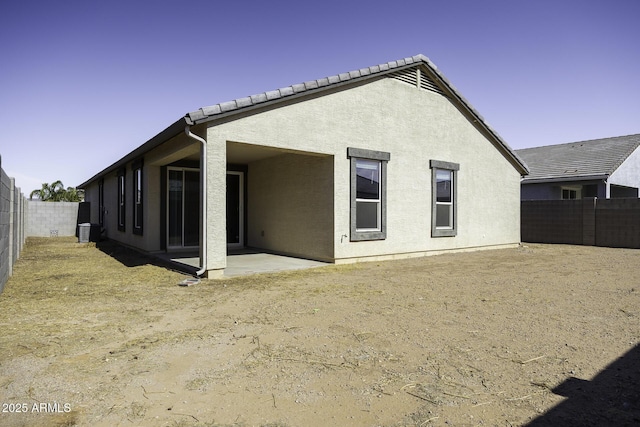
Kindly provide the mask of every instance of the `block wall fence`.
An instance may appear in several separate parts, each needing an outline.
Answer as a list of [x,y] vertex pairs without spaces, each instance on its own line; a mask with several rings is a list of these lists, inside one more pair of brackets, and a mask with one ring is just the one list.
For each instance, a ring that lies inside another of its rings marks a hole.
[[45,237],[72,236],[76,235],[77,222],[79,206],[79,202],[47,202],[27,200],[26,219],[26,229],[27,237]]
[[75,236],[78,220],[79,202],[49,202],[35,201],[26,199],[20,188],[15,186],[15,179],[8,176],[2,168],[2,161],[0,156],[0,294],[4,289],[5,285],[12,273],[15,262],[19,257],[27,237],[44,237]]
[[25,241],[26,236],[25,223],[25,214],[26,200],[19,188],[15,186],[15,180],[9,177],[1,167],[2,163],[0,156],[0,292],[2,292],[6,283],[13,271],[13,266],[15,262],[19,257]]
[[640,248],[640,198],[620,198],[608,199],[587,198],[578,200],[543,200],[521,201],[521,238],[522,242],[572,244],[595,246],[629,248]]

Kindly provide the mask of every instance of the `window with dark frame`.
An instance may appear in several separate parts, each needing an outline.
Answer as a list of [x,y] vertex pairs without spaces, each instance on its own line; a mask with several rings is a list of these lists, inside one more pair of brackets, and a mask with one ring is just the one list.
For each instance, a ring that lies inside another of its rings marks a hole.
[[432,237],[452,237],[457,235],[457,222],[456,201],[457,172],[459,169],[459,164],[455,163],[431,160],[430,167],[432,170]]
[[381,240],[386,238],[386,170],[387,164],[390,159],[390,153],[354,148],[348,148],[347,155],[351,163],[351,241]]
[[133,171],[133,189],[134,193],[133,208],[133,234],[143,235],[143,160],[138,161],[133,163],[132,167]]
[[125,184],[126,170],[122,169],[118,171],[118,187],[117,191],[118,205],[118,231],[125,231],[126,227],[125,221],[126,215],[126,189]]
[[100,226],[104,226],[105,205],[104,204],[104,179],[100,179],[99,184],[99,192],[98,199],[99,197],[98,216],[98,221]]

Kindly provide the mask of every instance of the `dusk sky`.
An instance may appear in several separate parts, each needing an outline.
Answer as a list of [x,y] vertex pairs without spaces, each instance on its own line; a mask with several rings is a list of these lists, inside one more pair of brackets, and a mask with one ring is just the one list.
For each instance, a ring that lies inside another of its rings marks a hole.
[[3,168],[27,196],[44,182],[60,180],[67,186],[77,186],[163,130],[186,113],[208,105],[419,54],[425,54],[513,149],[640,133],[640,0],[508,0],[392,1],[388,2],[338,1],[136,1],[19,1],[0,4],[0,152]]

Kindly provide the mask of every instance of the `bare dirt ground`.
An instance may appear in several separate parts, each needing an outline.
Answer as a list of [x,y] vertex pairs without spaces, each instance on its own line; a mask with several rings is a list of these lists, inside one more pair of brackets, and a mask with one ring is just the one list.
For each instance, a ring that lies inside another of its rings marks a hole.
[[310,270],[204,282],[190,287],[176,286],[186,276],[151,264],[151,260],[112,245],[77,244],[73,238],[30,239],[0,300],[0,425],[5,426],[136,426],[396,426],[635,425],[640,423],[640,250],[553,245],[527,245],[514,249],[460,253],[408,260],[325,267]]

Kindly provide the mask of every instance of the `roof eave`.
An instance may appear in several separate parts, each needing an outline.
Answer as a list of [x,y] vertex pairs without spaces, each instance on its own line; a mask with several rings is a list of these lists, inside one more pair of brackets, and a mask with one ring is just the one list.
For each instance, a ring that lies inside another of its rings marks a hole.
[[524,178],[521,183],[524,184],[552,183],[559,182],[564,182],[571,181],[569,182],[582,181],[607,180],[610,176],[607,174],[599,174],[595,175],[572,176],[554,177],[530,178]]
[[282,88],[202,108],[187,114],[188,119],[197,124],[206,123],[214,121],[238,114],[297,99],[311,96],[331,90],[335,90],[347,86],[356,85],[364,81],[382,78],[390,72],[395,72],[414,67],[424,62],[436,67],[423,55],[418,55],[400,60],[377,65],[319,79],[312,80]]
[[[363,77],[356,79],[352,79],[348,81],[337,83],[333,85],[325,87],[313,89],[307,91],[268,101],[219,113],[209,116],[199,114],[200,110],[189,113],[184,117],[192,124],[201,124],[224,120],[229,117],[242,114],[250,113],[257,110],[261,110],[281,103],[289,102],[304,98],[315,96],[323,92],[331,90],[336,90],[345,86],[353,86],[367,79]],[[369,79],[379,78],[383,78],[383,75],[369,77]]]
[[[528,175],[530,171],[527,165],[502,138],[484,119],[475,109],[457,90],[439,70],[435,64],[426,56],[420,54],[411,57],[349,72],[321,79],[309,81],[299,84],[256,95],[238,99],[209,107],[203,107],[186,115],[186,119],[195,124],[199,124],[222,120],[240,113],[245,113],[297,99],[316,95],[329,90],[335,90],[345,86],[356,85],[364,81],[382,78],[387,74],[422,65],[429,69],[431,73],[446,90],[448,96],[452,97],[473,119],[497,144],[502,152],[522,176]],[[273,98],[269,99],[271,93]]]
[[528,166],[502,138],[484,119],[468,100],[466,100],[450,82],[428,58],[424,57],[424,63],[434,74],[449,91],[457,101],[461,105],[467,110],[469,114],[476,118],[476,122],[501,146],[504,151],[503,154],[507,156],[523,177],[527,175],[531,172]]
[[84,188],[103,176],[116,170],[184,131],[185,126],[207,123],[250,112],[286,102],[294,101],[298,99],[317,95],[329,90],[336,90],[346,86],[356,85],[368,80],[379,79],[390,73],[422,65],[428,69],[430,73],[446,91],[448,96],[454,99],[481,129],[496,143],[498,148],[522,176],[529,175],[529,169],[525,162],[517,155],[492,127],[487,124],[482,117],[426,56],[422,54],[398,60],[299,84],[207,107],[188,113],[151,139],[124,157],[80,185],[79,188]]
[[92,183],[108,174],[121,168],[128,163],[141,157],[149,151],[181,133],[184,132],[185,126],[193,124],[187,117],[183,117],[178,120],[149,140],[117,161],[78,186],[76,187],[79,188],[84,189]]

